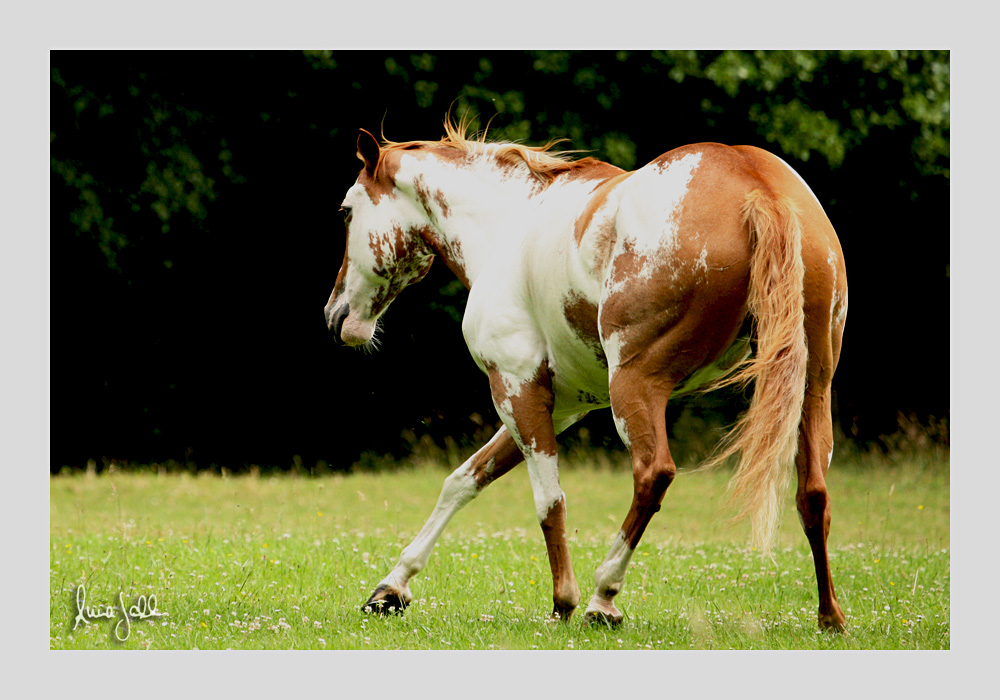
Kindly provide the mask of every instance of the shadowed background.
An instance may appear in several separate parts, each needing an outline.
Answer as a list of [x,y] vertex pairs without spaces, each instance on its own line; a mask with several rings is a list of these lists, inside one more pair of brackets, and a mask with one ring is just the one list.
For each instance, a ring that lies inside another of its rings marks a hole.
[[[835,380],[835,418],[844,434],[862,445],[879,444],[905,420],[932,423],[949,416],[949,55],[947,51],[617,52],[510,51],[104,52],[57,51],[51,54],[52,415],[51,471],[114,460],[141,463],[173,461],[190,467],[345,469],[372,453],[402,456],[421,446],[463,444],[497,423],[486,381],[470,359],[459,328],[466,292],[440,263],[422,283],[405,291],[384,316],[381,349],[372,355],[334,346],[321,316],[343,255],[344,233],[338,206],[361,166],[353,154],[359,126],[396,140],[439,138],[445,113],[471,111],[492,122],[490,136],[536,144],[561,136],[572,147],[630,170],[679,145],[701,141],[761,145],[793,164],[821,200],[842,241],[847,261],[850,303],[843,355]],[[711,426],[732,419],[743,405],[739,397],[709,395],[669,407],[676,439],[696,445]],[[598,445],[618,444],[609,413],[599,410],[568,438]]]

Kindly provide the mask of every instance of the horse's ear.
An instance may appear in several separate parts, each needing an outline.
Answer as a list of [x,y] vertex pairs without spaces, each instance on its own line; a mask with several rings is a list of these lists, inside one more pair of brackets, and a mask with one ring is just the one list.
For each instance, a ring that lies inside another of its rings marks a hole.
[[364,167],[365,171],[369,177],[374,177],[379,158],[380,148],[374,136],[364,129],[360,129],[357,145],[357,157],[364,162]]

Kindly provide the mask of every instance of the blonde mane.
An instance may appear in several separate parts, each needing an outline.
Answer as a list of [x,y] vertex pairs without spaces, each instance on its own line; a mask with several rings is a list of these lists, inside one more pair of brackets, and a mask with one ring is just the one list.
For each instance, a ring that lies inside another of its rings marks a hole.
[[485,130],[475,137],[469,138],[469,119],[461,119],[456,125],[449,116],[444,122],[445,136],[438,141],[416,141],[394,142],[382,136],[382,149],[379,159],[379,167],[388,152],[423,148],[434,149],[443,148],[470,155],[488,154],[501,164],[511,166],[523,166],[544,185],[548,185],[558,175],[600,162],[590,157],[574,160],[570,156],[577,151],[553,151],[553,146],[566,139],[555,139],[542,146],[528,146],[513,142],[487,142]]

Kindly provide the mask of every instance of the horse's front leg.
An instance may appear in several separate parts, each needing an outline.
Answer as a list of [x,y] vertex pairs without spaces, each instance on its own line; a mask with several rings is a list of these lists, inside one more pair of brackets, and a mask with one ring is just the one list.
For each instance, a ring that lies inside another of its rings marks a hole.
[[575,421],[578,415],[557,428],[553,425],[552,414],[554,399],[547,363],[543,362],[531,378],[520,378],[508,375],[495,368],[489,369],[490,383],[495,405],[501,418],[519,445],[527,463],[537,516],[544,536],[553,580],[553,617],[568,621],[579,602],[580,594],[571,563],[566,537],[566,514],[565,497],[558,479],[557,447],[555,434]]
[[366,612],[387,613],[401,613],[412,599],[408,584],[409,580],[426,565],[434,545],[452,516],[474,498],[485,487],[523,461],[523,456],[506,428],[502,427],[490,442],[446,478],[438,501],[430,517],[416,537],[402,552],[397,563],[390,573],[379,583],[371,596],[361,609]]

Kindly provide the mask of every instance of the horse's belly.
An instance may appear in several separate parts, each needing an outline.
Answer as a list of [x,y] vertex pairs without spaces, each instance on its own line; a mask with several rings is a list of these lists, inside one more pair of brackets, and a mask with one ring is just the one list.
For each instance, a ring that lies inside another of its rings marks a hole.
[[554,417],[558,419],[582,412],[610,406],[608,373],[603,354],[596,354],[588,348],[577,348],[575,352],[565,352],[552,358],[550,365],[553,369]]
[[552,373],[555,398],[554,414],[556,419],[609,405],[609,385],[607,363],[597,325],[597,297],[600,288],[596,281],[588,279],[575,259],[564,257],[561,264],[552,265],[547,274],[538,276],[532,286],[535,293],[532,315],[544,338],[549,368]]
[[703,390],[706,386],[730,373],[737,364],[748,358],[751,352],[750,338],[747,334],[736,340],[725,352],[713,362],[698,369],[687,376],[672,390],[671,397],[678,397],[699,390]]

